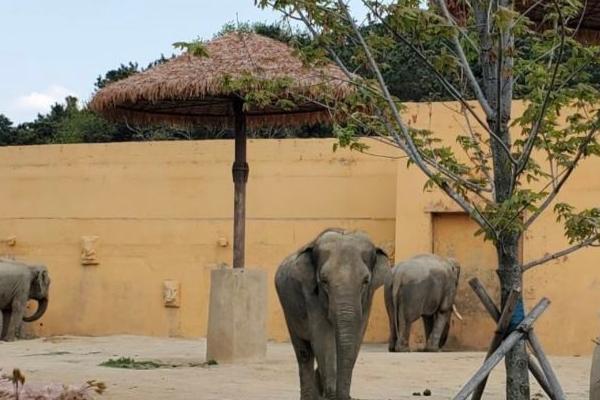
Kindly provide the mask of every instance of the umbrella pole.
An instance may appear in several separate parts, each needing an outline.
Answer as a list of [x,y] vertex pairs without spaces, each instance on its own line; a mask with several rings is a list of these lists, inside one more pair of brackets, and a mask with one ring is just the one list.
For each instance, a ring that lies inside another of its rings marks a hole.
[[233,103],[235,139],[235,160],[233,164],[232,171],[234,186],[234,239],[233,268],[244,268],[245,260],[245,213],[246,183],[248,179],[249,171],[249,167],[246,158],[246,125],[245,116],[243,110],[243,100],[236,98]]

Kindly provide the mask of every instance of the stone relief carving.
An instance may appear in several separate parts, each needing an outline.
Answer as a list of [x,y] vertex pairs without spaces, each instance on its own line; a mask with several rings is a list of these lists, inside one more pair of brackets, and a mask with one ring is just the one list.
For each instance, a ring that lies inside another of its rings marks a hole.
[[98,265],[99,262],[96,249],[99,236],[83,236],[82,239],[81,264],[84,265]]
[[1,240],[1,242],[5,244],[6,246],[13,247],[16,245],[16,237],[15,235],[11,235]]
[[163,283],[163,299],[165,307],[172,307],[176,308],[180,307],[180,283],[175,280],[165,280]]

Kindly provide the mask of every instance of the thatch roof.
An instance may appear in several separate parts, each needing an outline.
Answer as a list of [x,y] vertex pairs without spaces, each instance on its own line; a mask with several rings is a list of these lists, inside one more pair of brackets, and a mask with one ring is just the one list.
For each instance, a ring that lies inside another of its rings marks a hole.
[[111,119],[139,123],[156,123],[164,122],[177,124],[228,125],[232,119],[232,98],[245,94],[232,91],[231,81],[239,81],[252,75],[252,84],[259,88],[266,87],[275,80],[287,79],[291,83],[284,87],[280,96],[294,97],[298,106],[291,109],[279,107],[274,104],[259,109],[251,106],[246,110],[246,122],[249,126],[272,125],[299,125],[325,121],[329,116],[328,110],[316,103],[329,95],[339,100],[353,91],[343,71],[331,63],[318,68],[308,68],[291,47],[284,43],[253,33],[233,32],[215,39],[205,44],[208,57],[196,56],[186,53],[155,67],[111,84],[96,93],[90,104],[91,108]]

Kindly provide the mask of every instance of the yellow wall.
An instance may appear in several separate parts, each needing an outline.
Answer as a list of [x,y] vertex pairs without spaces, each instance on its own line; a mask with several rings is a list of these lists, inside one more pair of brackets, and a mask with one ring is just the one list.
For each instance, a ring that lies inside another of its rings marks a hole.
[[[545,296],[553,303],[535,325],[547,352],[552,354],[565,355],[591,354],[594,346],[591,339],[597,337],[600,330],[600,248],[588,248],[572,254],[558,261],[534,268],[525,274],[523,291],[527,308],[531,307]],[[396,261],[407,258],[421,252],[430,252],[434,247],[433,221],[436,213],[442,214],[460,211],[458,207],[437,191],[423,192],[424,177],[414,166],[407,169],[405,163],[400,162],[398,166],[397,187]],[[462,242],[450,239],[458,254],[466,254],[469,250],[471,257],[481,257],[481,265],[464,260],[469,265],[461,270],[458,305],[466,313],[464,323],[453,319],[455,337],[449,343],[459,345],[463,348],[486,349],[495,327],[467,284],[468,279],[477,276],[492,294],[499,295],[496,266],[490,264],[490,244],[479,241],[477,248],[470,249],[460,248]],[[411,104],[407,112],[414,127],[431,129],[452,145],[456,134],[466,134],[464,118],[455,112],[458,108],[455,103]],[[600,179],[598,175],[600,159],[587,159],[577,168],[555,202],[567,202],[578,208],[600,207]],[[543,216],[538,219],[526,233],[523,240],[523,261],[527,262],[568,247],[569,243],[564,239],[562,226],[556,222],[551,205]],[[474,222],[468,226],[462,222],[456,224],[457,236],[463,235],[465,230],[475,231]],[[514,115],[518,115],[523,109],[523,104],[516,102],[513,108]],[[463,246],[470,246],[472,241],[463,241]],[[538,155],[537,160],[541,163],[546,159]]]
[[[203,336],[206,332],[210,270],[221,262],[231,262],[233,184],[231,178],[233,141],[204,141],[200,142],[181,142],[37,146],[0,149],[0,239],[16,236],[15,248],[0,243],[0,253],[48,263],[52,283],[50,309],[35,330],[42,335],[70,334],[97,335],[120,333],[163,335]],[[391,249],[394,245],[396,164],[394,159],[369,156],[342,150],[332,154],[333,140],[258,140],[249,142],[250,173],[247,210],[247,266],[268,269],[270,282],[280,261],[327,227],[338,226],[367,231],[378,244]],[[272,338],[279,340],[288,339],[274,287],[269,285],[269,331]],[[81,236],[98,235],[98,267],[80,265]],[[167,278],[181,281],[181,308],[164,308],[162,301],[162,284]],[[374,315],[372,328],[383,333],[386,321],[381,312]],[[389,154],[390,150],[382,146],[374,146],[373,153]],[[229,247],[220,247],[217,242],[223,237],[229,241]]]
[[[52,285],[50,306],[46,316],[34,326],[39,335],[73,334],[100,335],[119,333],[183,336],[205,336],[210,270],[222,262],[231,263],[232,204],[233,186],[230,174],[234,143],[230,141],[171,142],[40,146],[0,148],[0,253],[45,262],[51,270]],[[444,214],[458,209],[438,193],[423,192],[424,179],[416,167],[406,168],[406,160],[378,157],[342,150],[332,153],[333,140],[254,140],[249,143],[250,178],[248,183],[247,266],[267,269],[270,281],[279,262],[326,227],[336,226],[365,230],[398,260],[433,250],[433,213]],[[550,354],[589,354],[593,348],[590,340],[600,332],[600,249],[588,249],[548,266],[539,267],[526,275],[525,294],[529,307],[543,295],[554,302],[538,324],[540,335]],[[462,328],[455,320],[453,343],[468,348],[485,348],[493,327],[465,284],[468,277],[476,275],[489,287],[497,286],[492,264],[464,271],[459,306],[472,310]],[[464,128],[459,116],[451,111],[457,105],[447,104],[409,105],[406,113],[413,125],[441,132],[450,139]],[[600,181],[597,176],[599,161],[585,161],[566,188],[563,198],[579,207],[598,205]],[[550,212],[527,233],[524,243],[525,262],[567,245]],[[367,341],[386,341],[388,335],[387,318],[379,290],[372,313]],[[287,340],[287,332],[272,284],[269,288],[269,334],[272,339]],[[98,235],[98,266],[80,265],[81,236]],[[169,278],[181,281],[181,308],[164,308],[162,297],[162,283]],[[401,154],[372,140],[370,153],[397,157]],[[1,241],[14,235],[17,245],[12,247]],[[230,243],[225,248],[218,244],[222,237]],[[468,229],[461,222],[455,229]],[[478,337],[468,336],[478,330]]]

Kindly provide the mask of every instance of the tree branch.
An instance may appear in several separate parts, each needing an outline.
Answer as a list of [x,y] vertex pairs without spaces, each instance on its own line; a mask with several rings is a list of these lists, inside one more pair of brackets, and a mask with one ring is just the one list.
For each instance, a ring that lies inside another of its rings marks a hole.
[[[472,89],[482,108],[487,116],[490,117],[494,115],[494,112],[490,106],[475,76],[467,59],[459,39],[458,31],[455,31],[452,36],[453,43],[461,64]],[[437,2],[448,23],[456,29],[458,29],[447,7],[445,0],[437,0]]]
[[[401,146],[406,146],[407,153],[411,158],[430,179],[435,175],[430,171],[410,136],[408,128],[402,119],[396,106],[392,99],[384,79],[370,51],[369,47],[352,17],[347,7],[342,0],[338,0],[338,4],[343,9],[354,32],[364,50],[370,66],[377,79],[379,86],[387,100],[393,116],[404,138],[404,143],[401,142],[400,138],[397,134],[393,135]],[[437,185],[462,208],[482,227],[491,227],[491,225],[484,216],[470,205],[467,200],[462,197],[449,186],[447,182],[443,181]],[[396,132],[392,128],[386,121],[387,128],[393,132]]]
[[442,165],[438,163],[435,159],[423,156],[424,161],[445,175],[449,178],[461,184],[476,194],[480,195],[482,191],[483,192],[492,192],[491,188],[475,184],[455,174]]
[[585,152],[588,145],[593,139],[597,131],[596,127],[589,132],[589,133],[579,147],[576,155],[569,166],[565,170],[563,175],[559,181],[555,185],[552,191],[544,201],[524,224],[526,230],[552,202],[559,193],[561,189],[570,176]]
[[418,48],[402,35],[392,28],[386,20],[379,13],[363,0],[363,3],[388,31],[395,37],[408,47],[428,68],[436,77],[442,85],[455,100],[459,101],[481,126],[502,148],[513,165],[517,165],[517,161],[515,160],[507,146],[473,110],[467,101],[462,95],[459,90],[454,87],[435,67]]
[[559,53],[553,69],[552,75],[548,89],[546,92],[538,118],[534,124],[524,147],[522,156],[519,158],[517,167],[514,173],[514,180],[516,181],[518,177],[524,170],[528,162],[535,143],[535,141],[542,126],[551,95],[554,91],[554,86],[558,75],[558,71],[563,55],[566,35],[564,23],[564,19],[560,10],[560,6],[554,0],[554,4],[559,16],[561,31]]
[[467,125],[467,130],[475,143],[477,144],[477,149],[476,154],[479,160],[480,166],[481,164],[481,169],[484,174],[492,187],[492,193],[495,191],[493,179],[491,175],[488,167],[486,167],[486,163],[480,141],[478,140],[472,127],[470,121],[468,114],[464,110],[464,106],[462,112],[465,118]]
[[522,266],[522,271],[524,272],[534,267],[545,263],[549,261],[554,260],[572,253],[582,248],[590,246],[595,242],[600,240],[600,237],[596,236],[597,237],[590,238],[580,243],[567,248],[561,251],[551,254],[545,256],[541,258],[527,263]]
[[[429,179],[433,179],[437,186],[441,189],[452,199],[472,218],[483,228],[488,229],[490,234],[497,238],[497,233],[487,219],[477,208],[472,206],[468,200],[452,189],[449,184],[445,181],[440,182],[434,179],[435,175],[428,167],[414,143],[410,135],[408,127],[403,120],[395,103],[389,91],[381,73],[370,51],[369,47],[356,24],[352,18],[347,7],[342,0],[338,0],[338,3],[346,15],[347,20],[365,52],[367,59],[372,70],[375,75],[379,87],[382,92],[383,96],[389,107],[393,118],[399,128],[402,137],[399,136],[397,130],[393,128],[385,117],[382,118],[384,124],[397,146],[401,148],[408,156],[425,174]],[[346,67],[335,51],[328,46],[324,46],[330,54],[335,62],[344,72],[351,81],[355,78]],[[296,9],[293,12],[297,13],[299,17],[306,26],[315,39],[320,35],[314,28],[306,16],[300,10]]]

